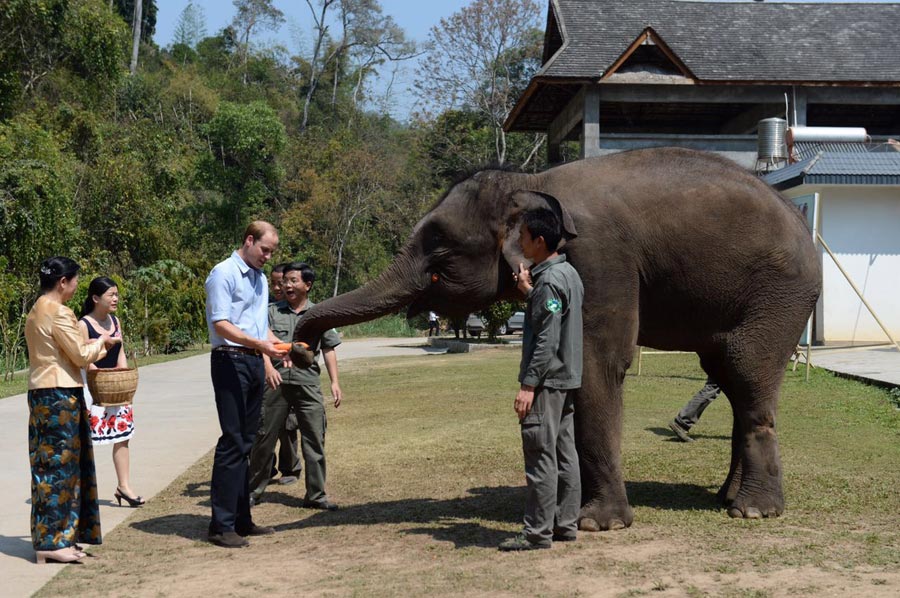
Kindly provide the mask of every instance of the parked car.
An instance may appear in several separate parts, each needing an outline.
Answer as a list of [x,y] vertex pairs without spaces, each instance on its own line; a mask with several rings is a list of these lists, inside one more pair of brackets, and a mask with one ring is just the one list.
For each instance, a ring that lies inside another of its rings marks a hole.
[[[499,327],[498,334],[503,335],[522,331],[524,324],[524,312],[518,311],[513,314],[506,322]],[[486,329],[485,324],[481,317],[476,314],[470,314],[466,322],[466,329],[469,335],[478,338]]]
[[523,311],[517,311],[509,318],[506,324],[506,333],[511,334],[517,332],[522,332],[524,327],[524,323],[525,315]]
[[480,317],[476,314],[470,314],[466,321],[466,330],[469,335],[474,337],[479,338],[482,333],[485,329],[484,323]]

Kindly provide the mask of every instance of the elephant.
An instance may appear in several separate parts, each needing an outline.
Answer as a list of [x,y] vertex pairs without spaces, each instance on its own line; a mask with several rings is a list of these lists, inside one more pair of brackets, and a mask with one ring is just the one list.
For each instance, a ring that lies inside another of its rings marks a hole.
[[[821,291],[821,266],[808,227],[798,210],[768,185],[726,158],[710,153],[678,148],[657,148],[628,151],[564,164],[536,174],[485,169],[454,185],[414,227],[406,244],[383,273],[363,287],[316,304],[295,327],[294,342],[313,342],[326,329],[365,321],[407,308],[409,316],[430,310],[452,317],[480,310],[499,300],[522,300],[512,275],[523,258],[518,242],[522,212],[539,206],[553,209],[564,227],[561,251],[580,274],[585,288],[583,385],[576,393],[576,441],[582,477],[582,506],[578,528],[589,532],[630,527],[634,513],[627,499],[621,464],[624,377],[638,346],[698,353],[702,369],[718,383],[732,404],[733,420],[730,469],[717,496],[732,517],[757,518],[783,514],[782,470],[776,431],[776,408],[785,368]],[[300,364],[311,356],[298,344],[293,359]]]

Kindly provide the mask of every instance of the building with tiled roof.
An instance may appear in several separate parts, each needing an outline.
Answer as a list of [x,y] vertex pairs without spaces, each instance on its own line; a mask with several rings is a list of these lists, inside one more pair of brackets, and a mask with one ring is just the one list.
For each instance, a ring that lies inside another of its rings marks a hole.
[[674,145],[724,152],[749,167],[755,159],[757,121],[780,116],[797,125],[863,127],[876,139],[900,134],[900,3],[828,3],[724,2],[685,0],[549,0],[544,43],[543,65],[517,103],[504,126],[509,131],[547,132],[550,162],[559,161],[561,143],[578,141],[583,156],[639,147]]

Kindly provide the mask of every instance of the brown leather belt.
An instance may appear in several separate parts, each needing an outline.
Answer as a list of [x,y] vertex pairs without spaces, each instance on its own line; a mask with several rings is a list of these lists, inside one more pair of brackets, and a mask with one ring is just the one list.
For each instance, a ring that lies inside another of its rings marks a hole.
[[217,347],[213,348],[213,351],[222,352],[242,353],[243,354],[258,356],[262,356],[261,352],[255,349],[247,348],[249,347],[226,345],[222,345]]

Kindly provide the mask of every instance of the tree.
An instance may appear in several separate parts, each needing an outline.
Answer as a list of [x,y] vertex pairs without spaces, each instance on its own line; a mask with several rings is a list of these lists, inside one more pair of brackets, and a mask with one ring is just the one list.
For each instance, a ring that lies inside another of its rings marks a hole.
[[238,11],[233,20],[232,25],[238,34],[238,46],[241,57],[243,72],[243,83],[247,85],[247,68],[250,41],[253,31],[258,28],[275,29],[285,21],[283,13],[272,4],[272,0],[234,0],[234,5]]
[[201,159],[199,167],[200,181],[209,188],[221,192],[223,201],[219,206],[208,206],[212,210],[218,210],[217,218],[209,224],[221,235],[226,231],[232,232],[235,240],[249,219],[261,216],[266,205],[274,200],[278,192],[283,175],[278,159],[286,144],[285,128],[274,111],[263,102],[244,104],[221,102],[213,119],[203,128],[207,138],[210,150]]
[[133,76],[137,67],[140,39],[141,39],[142,9],[142,0],[135,0],[132,24],[133,35],[132,42],[132,49],[130,65],[130,72]]
[[203,7],[192,2],[188,2],[187,6],[183,10],[176,25],[173,36],[173,45],[180,44],[188,47],[192,49],[196,49],[198,43],[206,37],[206,31],[205,16]]
[[501,166],[507,159],[507,138],[502,126],[524,87],[540,64],[541,41],[538,26],[540,8],[534,0],[475,0],[469,5],[445,19],[430,30],[427,50],[429,58],[421,62],[415,86],[420,91],[420,100],[427,115],[453,108],[475,111],[483,116],[493,129],[496,160]]
[[[309,121],[310,107],[323,75],[329,71],[332,76],[330,101],[332,112],[336,108],[339,87],[348,71],[353,73],[355,80],[350,98],[355,109],[359,106],[366,77],[383,63],[407,60],[415,56],[415,45],[405,39],[405,35],[390,16],[383,15],[380,3],[376,0],[319,0],[318,10],[311,0],[306,0],[314,26],[314,40],[311,58],[306,62],[307,76],[301,131],[307,128]],[[329,35],[332,28],[329,13],[333,9],[337,9],[337,36]]]
[[[158,9],[157,4],[157,0],[140,0],[142,4],[140,21],[141,25],[140,30],[140,41],[147,43],[151,43],[154,36]],[[135,11],[135,4],[137,0],[109,0],[109,7],[114,10],[126,23],[133,24]]]

